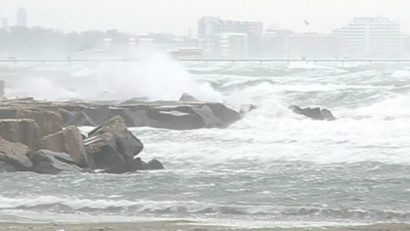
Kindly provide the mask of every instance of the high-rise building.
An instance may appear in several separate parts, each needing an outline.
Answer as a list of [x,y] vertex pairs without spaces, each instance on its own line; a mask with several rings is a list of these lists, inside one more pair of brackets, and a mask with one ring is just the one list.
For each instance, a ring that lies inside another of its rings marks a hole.
[[266,30],[263,40],[263,51],[260,55],[265,56],[279,58],[318,58],[339,57],[344,49],[343,42],[341,39],[333,35],[314,33],[297,33],[290,30],[272,27],[271,27]]
[[19,8],[17,11],[17,26],[22,27],[27,27],[27,13],[25,9],[23,8]]
[[345,47],[344,48],[343,40],[333,35],[322,34],[318,33],[295,33],[289,36],[289,42],[288,51],[289,55],[293,55],[294,58],[302,57],[307,58],[315,58],[336,57],[340,57]]
[[198,22],[198,35],[199,43],[205,54],[216,56],[242,56],[252,54],[256,49],[262,37],[263,29],[263,22],[244,21],[223,20],[217,17],[202,17]]
[[404,50],[404,37],[400,30],[400,25],[398,22],[382,17],[356,17],[347,26],[334,30],[334,35],[343,39],[346,45],[346,55],[369,56],[396,56],[402,54]]
[[8,20],[7,18],[3,18],[2,21],[2,27],[4,30],[8,30],[9,27]]

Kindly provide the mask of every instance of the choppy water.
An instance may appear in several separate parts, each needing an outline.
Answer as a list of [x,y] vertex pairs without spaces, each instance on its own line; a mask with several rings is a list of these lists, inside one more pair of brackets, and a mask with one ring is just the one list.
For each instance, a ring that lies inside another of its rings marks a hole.
[[[190,74],[185,73],[189,80],[184,86],[200,86],[201,96],[208,92],[210,97],[221,100],[235,107],[241,103],[254,103],[260,107],[242,120],[225,129],[203,129],[188,131],[176,131],[147,128],[134,128],[133,132],[145,143],[145,150],[140,154],[143,159],[157,158],[164,163],[167,170],[123,175],[90,174],[49,176],[26,173],[0,175],[0,220],[51,219],[111,220],[144,218],[199,219],[255,224],[286,224],[410,222],[410,65],[386,64],[317,65],[303,63],[285,64],[273,64],[189,63],[185,68]],[[338,120],[330,122],[313,121],[288,112],[286,108],[290,103],[303,106],[318,105],[331,109]],[[195,87],[179,89],[169,81],[169,98],[178,95],[184,90],[195,94]],[[66,74],[75,72],[71,68],[66,69]]]

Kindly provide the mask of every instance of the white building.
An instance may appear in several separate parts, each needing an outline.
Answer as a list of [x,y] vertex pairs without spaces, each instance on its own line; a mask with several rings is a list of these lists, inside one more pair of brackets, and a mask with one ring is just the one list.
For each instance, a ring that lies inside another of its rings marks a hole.
[[8,19],[7,18],[3,18],[2,21],[2,27],[4,30],[8,30],[9,28]]
[[198,22],[198,35],[199,43],[205,54],[216,56],[243,56],[248,55],[251,51],[255,49],[260,42],[263,32],[263,26],[262,22],[246,21],[223,20],[217,17],[203,17]]
[[359,17],[353,19],[347,26],[334,30],[334,34],[342,39],[345,43],[346,51],[346,55],[362,56],[367,57],[375,56],[378,57],[382,57],[397,56],[402,54],[404,50],[404,37],[400,30],[400,25],[398,22],[382,17]]
[[17,12],[17,26],[22,27],[27,27],[27,13],[25,9],[23,8],[19,8]]
[[221,33],[218,38],[218,47],[220,51],[220,56],[227,57],[243,57],[247,55],[248,53],[248,35],[245,33]]

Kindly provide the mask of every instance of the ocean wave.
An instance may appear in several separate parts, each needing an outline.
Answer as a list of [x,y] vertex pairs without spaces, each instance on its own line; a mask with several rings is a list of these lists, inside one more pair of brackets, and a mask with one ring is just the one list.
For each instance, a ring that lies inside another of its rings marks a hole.
[[39,209],[43,211],[62,213],[71,213],[75,212],[107,214],[119,215],[124,214],[131,215],[151,215],[155,214],[164,215],[172,215],[179,216],[185,214],[192,214],[203,215],[209,217],[215,216],[234,217],[242,216],[245,219],[251,219],[254,217],[266,218],[278,220],[335,221],[345,220],[363,222],[373,221],[384,222],[391,222],[389,221],[401,222],[410,220],[410,211],[404,211],[356,208],[329,208],[325,205],[320,207],[290,207],[278,206],[256,205],[232,205],[209,203],[194,201],[150,201],[142,200],[138,201],[120,200],[90,199],[78,199],[66,197],[48,196],[41,196],[37,198],[8,198],[0,196],[0,210],[16,210],[29,211]]

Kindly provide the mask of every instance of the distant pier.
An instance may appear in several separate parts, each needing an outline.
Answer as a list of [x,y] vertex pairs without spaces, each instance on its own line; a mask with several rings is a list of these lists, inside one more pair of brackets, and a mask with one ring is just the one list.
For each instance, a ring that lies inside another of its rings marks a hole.
[[[350,63],[354,62],[377,63],[410,63],[410,59],[379,59],[357,58],[325,59],[327,58],[319,59],[310,59],[306,58],[300,59],[293,58],[288,59],[284,58],[181,58],[175,60],[182,62],[226,62],[237,63],[248,62],[271,63],[284,63],[295,62],[318,63]],[[142,59],[126,59],[122,58],[106,59],[85,59],[77,58],[55,59],[0,59],[0,63],[15,63],[13,64],[21,63],[81,63],[118,62],[138,62]]]

